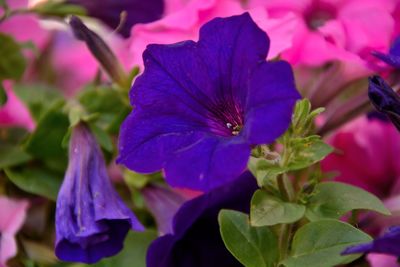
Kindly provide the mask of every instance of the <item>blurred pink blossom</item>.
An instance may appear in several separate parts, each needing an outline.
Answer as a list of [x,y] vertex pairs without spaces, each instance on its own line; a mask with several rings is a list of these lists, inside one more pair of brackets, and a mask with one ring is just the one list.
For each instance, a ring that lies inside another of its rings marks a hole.
[[371,266],[372,267],[399,267],[400,265],[398,262],[396,257],[388,255],[372,253],[368,255],[367,258]]
[[239,0],[168,0],[166,7],[166,14],[163,19],[147,24],[139,24],[133,27],[130,48],[132,56],[132,64],[142,66],[142,54],[148,44],[154,43],[163,44],[174,43],[190,39],[194,40],[198,39],[198,33],[201,26],[208,21],[216,17],[225,17],[240,14],[249,11],[252,17],[261,29],[267,32],[271,40],[271,48],[268,56],[271,58],[275,57],[283,50],[291,46],[292,37],[295,30],[294,15],[288,14],[278,19],[271,19],[264,8],[256,8],[248,10],[244,8]]
[[293,46],[283,53],[283,58],[294,64],[302,64],[310,66],[319,66],[330,61],[337,60],[362,63],[362,57],[369,53],[371,49],[387,50],[390,44],[394,28],[394,19],[391,14],[396,6],[394,0],[289,0],[285,1],[277,0],[264,1],[260,0],[249,0],[249,6],[252,7],[264,6],[273,17],[281,17],[289,13],[294,14],[296,19],[296,31],[293,42]]
[[16,255],[17,251],[17,247],[15,237],[15,235],[22,226],[26,216],[26,212],[29,206],[27,201],[18,201],[3,197],[0,196],[0,261],[0,267],[6,267],[6,261]]
[[[397,158],[400,152],[400,134],[392,124],[376,118],[361,117],[349,123],[340,129],[334,135],[330,137],[329,142],[337,151],[322,161],[322,168],[324,172],[339,172],[335,180],[358,186],[374,194],[382,200],[387,208],[392,212],[392,216],[380,216],[372,213],[367,215],[360,224],[364,229],[376,234],[385,231],[388,226],[394,225],[398,225],[400,220],[400,163]],[[368,258],[373,267],[385,267],[398,266],[392,258],[376,254],[370,254]]]
[[32,118],[28,110],[24,104],[19,99],[12,90],[12,86],[10,81],[4,81],[3,86],[7,95],[7,101],[5,105],[0,108],[0,127],[12,127],[19,126],[25,128],[30,131],[34,129],[35,123]]

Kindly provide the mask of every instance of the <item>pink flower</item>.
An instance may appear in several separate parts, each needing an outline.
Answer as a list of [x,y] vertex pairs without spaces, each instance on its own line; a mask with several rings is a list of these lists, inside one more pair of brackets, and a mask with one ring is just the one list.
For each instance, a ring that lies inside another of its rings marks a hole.
[[330,155],[322,162],[322,168],[325,172],[334,171],[339,171],[339,175],[334,180],[348,183],[362,188],[370,192],[383,199],[388,199],[393,196],[400,195],[400,164],[398,160],[398,155],[400,152],[400,135],[392,124],[375,118],[369,119],[365,117],[361,117],[349,123],[332,136],[329,141],[331,145],[335,147],[337,152]]
[[[50,33],[42,28],[39,23],[39,19],[34,15],[17,15],[10,18],[0,24],[0,32],[8,34],[13,36],[17,41],[22,43],[31,41],[40,49],[44,48],[50,37]],[[28,0],[5,0],[11,9],[24,8],[28,6]]]
[[[143,25],[137,25],[133,27],[130,48],[133,64],[142,66],[142,54],[146,46],[151,43],[164,44],[174,43],[190,39],[197,39],[199,30],[201,26],[213,18],[218,17],[225,17],[240,14],[246,11],[242,6],[239,0],[191,0],[187,1],[179,0],[168,0],[166,6],[166,14],[164,18],[155,22]],[[270,18],[266,10],[262,8],[257,8],[248,10],[254,20],[260,28],[267,32],[271,40],[271,46],[269,54],[269,58],[275,57],[283,50],[291,46],[292,37],[295,29],[293,15],[288,14],[278,19],[274,19]]]
[[3,84],[5,90],[8,98],[6,104],[0,108],[0,127],[12,127],[19,126],[25,128],[30,131],[34,129],[35,123],[32,118],[27,108],[26,107],[13,92],[11,88],[12,88],[10,81],[4,81]]
[[6,261],[16,255],[17,251],[17,247],[15,239],[15,235],[21,227],[24,221],[26,216],[26,212],[29,206],[27,201],[18,201],[14,200],[4,197],[0,197],[0,257],[0,267],[6,267]]
[[367,55],[371,49],[388,49],[394,29],[394,20],[391,13],[394,9],[394,3],[390,0],[289,0],[285,1],[277,0],[266,1],[256,0],[250,0],[249,7],[264,6],[273,17],[281,17],[289,13],[295,14],[297,25],[292,47],[283,53],[283,58],[294,64],[301,64],[313,66],[319,66],[330,61],[337,60],[353,62],[358,60],[362,64],[361,57]]
[[382,254],[381,254],[372,253],[367,256],[367,259],[372,267],[399,267],[400,265],[398,262],[396,257]]

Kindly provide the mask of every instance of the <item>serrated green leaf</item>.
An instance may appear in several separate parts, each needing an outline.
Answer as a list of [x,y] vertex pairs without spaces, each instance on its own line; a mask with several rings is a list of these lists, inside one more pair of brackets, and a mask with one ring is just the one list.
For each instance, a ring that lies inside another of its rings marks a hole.
[[295,152],[294,156],[292,156],[288,165],[288,170],[292,170],[291,171],[303,169],[312,165],[322,160],[333,151],[332,147],[322,141],[319,136],[309,136],[305,138],[293,138],[291,141],[291,147]]
[[365,233],[347,223],[335,220],[323,220],[309,223],[300,228],[295,234],[293,240],[291,253],[289,257],[281,262],[280,264],[287,267],[331,267],[342,264],[348,263],[358,258],[360,255],[341,256],[341,252],[347,247],[371,241],[373,239]]
[[252,226],[270,226],[278,224],[288,223],[292,223],[297,221],[301,219],[304,215],[305,211],[305,206],[294,203],[285,202],[275,197],[270,195],[266,192],[262,190],[257,190],[254,194],[251,201],[250,220]]
[[61,184],[62,180],[58,175],[52,172],[42,169],[27,168],[27,169],[16,171],[18,170],[5,169],[5,172],[10,181],[14,183],[18,187],[23,190],[30,193],[39,195],[43,196],[52,200],[56,200],[59,188]]
[[277,239],[271,230],[267,227],[251,227],[247,215],[240,212],[228,210],[223,210],[219,212],[218,220],[219,222],[221,235],[224,242],[229,251],[234,255],[237,260],[247,267],[273,267],[278,259],[278,250]]
[[339,219],[341,217],[349,211],[362,209],[367,210],[371,210],[386,215],[390,215],[390,212],[377,197],[362,189],[347,184],[335,182],[326,182],[316,185],[315,190],[314,189],[315,194],[309,199],[306,215],[309,220],[317,220],[325,218]]
[[11,79],[15,80],[19,80],[22,76],[24,72],[26,65],[26,61],[21,51],[19,44],[10,36],[0,32],[0,80]]

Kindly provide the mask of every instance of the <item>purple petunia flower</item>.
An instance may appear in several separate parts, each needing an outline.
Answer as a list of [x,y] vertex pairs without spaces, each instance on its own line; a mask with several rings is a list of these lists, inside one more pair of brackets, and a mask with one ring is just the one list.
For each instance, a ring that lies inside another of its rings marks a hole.
[[389,229],[389,231],[382,236],[377,238],[369,243],[353,246],[346,249],[342,254],[345,255],[349,254],[366,253],[380,253],[392,255],[400,258],[400,226],[394,226]]
[[173,233],[168,234],[158,238],[150,246],[147,253],[147,267],[219,267],[224,266],[235,267],[243,266],[230,253],[226,248],[220,235],[218,220],[218,214],[221,209],[231,209],[244,212],[249,212],[251,198],[254,192],[257,188],[256,179],[248,172],[246,172],[237,179],[231,183],[213,190],[187,202],[178,210],[173,219]]
[[397,37],[393,43],[390,49],[388,54],[382,53],[383,52],[373,51],[372,53],[373,55],[381,60],[387,64],[395,68],[400,68],[400,37]]
[[381,77],[377,76],[369,77],[369,85],[368,92],[369,98],[371,102],[378,111],[386,114],[400,132],[400,97]]
[[65,261],[92,263],[97,262],[102,258],[111,256],[117,253],[122,249],[124,239],[129,229],[140,231],[145,229],[131,211],[123,202],[114,189],[108,176],[103,155],[94,137],[84,124],[80,124],[73,129],[69,150],[69,163],[63,184],[58,195],[56,213],[56,245],[55,252],[58,258]]
[[[99,19],[113,29],[115,29],[120,25],[119,33],[125,37],[129,37],[132,26],[138,23],[148,23],[160,19],[164,11],[164,0],[67,0],[67,3],[83,6],[87,11],[88,15]],[[126,11],[126,17],[121,19],[121,13]]]
[[145,67],[144,73],[137,78],[130,92],[131,103],[134,108],[121,127],[118,162],[137,172],[150,173],[163,169],[167,181],[170,185],[206,191],[219,186],[236,178],[245,170],[252,146],[272,142],[286,131],[289,125],[294,104],[300,96],[295,87],[293,74],[290,65],[283,61],[265,62],[269,47],[269,37],[254,23],[249,14],[213,19],[201,28],[199,42],[186,41],[170,45],[149,45],[143,55]]

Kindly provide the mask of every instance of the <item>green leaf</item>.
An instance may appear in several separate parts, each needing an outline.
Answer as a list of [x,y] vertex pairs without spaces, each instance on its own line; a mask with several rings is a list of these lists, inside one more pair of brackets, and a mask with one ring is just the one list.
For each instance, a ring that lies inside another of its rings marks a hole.
[[18,170],[5,169],[5,172],[10,181],[14,183],[18,187],[22,190],[34,194],[43,196],[52,200],[56,200],[59,188],[62,182],[62,180],[58,175],[46,170],[42,168],[38,169],[31,168],[27,169],[16,171]]
[[27,153],[19,146],[15,145],[0,145],[0,169],[8,168],[11,167],[19,165],[27,162],[33,158]]
[[338,219],[349,211],[362,209],[371,210],[386,215],[390,215],[389,211],[377,197],[362,189],[347,184],[335,182],[327,182],[316,185],[314,190],[315,194],[311,196],[308,203],[306,215],[309,220],[316,220],[326,218]]
[[11,36],[1,33],[0,34],[0,80],[11,79],[15,80],[19,80],[22,76],[24,72],[26,66],[26,62],[19,45]]
[[291,223],[295,222],[299,220],[304,216],[305,210],[305,206],[293,203],[285,202],[275,197],[270,195],[266,192],[262,190],[257,190],[254,194],[251,201],[250,220],[252,226],[270,226],[278,224],[287,223]]
[[248,167],[250,171],[256,178],[259,186],[264,186],[268,184],[269,184],[271,179],[275,179],[278,175],[287,172],[287,169],[276,164],[274,164],[267,160],[262,158],[257,158],[251,157],[248,164]]
[[347,247],[371,241],[373,239],[365,233],[347,223],[335,220],[323,220],[319,221],[313,222],[307,224],[302,227],[295,233],[292,245],[291,255],[280,263],[287,267],[330,267],[351,262],[359,257],[360,255],[340,256],[341,252]]
[[235,257],[240,262],[247,267],[273,267],[278,259],[278,252],[277,239],[271,230],[267,227],[251,227],[249,223],[248,216],[240,212],[228,210],[222,210],[219,214],[218,219],[220,226],[220,230],[222,238],[227,248]]
[[4,106],[7,103],[8,97],[4,88],[2,84],[0,82],[0,107]]
[[35,5],[33,9],[32,10],[40,15],[45,16],[51,16],[64,17],[70,15],[86,15],[86,11],[82,6],[55,1],[45,1],[45,2]]
[[98,128],[95,124],[91,123],[89,125],[92,132],[95,136],[97,141],[100,145],[102,147],[107,151],[109,152],[113,152],[113,144],[110,136],[103,130],[99,127]]
[[319,136],[313,135],[314,136],[309,136],[305,138],[295,138],[291,139],[291,146],[294,151],[296,151],[295,155],[292,157],[288,165],[288,169],[292,171],[297,170],[303,169],[316,163],[320,161],[333,151],[332,147],[322,141]]
[[63,97],[57,89],[40,84],[33,84],[18,84],[14,85],[13,90],[24,103],[26,104],[35,120],[39,120],[43,113],[51,107],[54,103],[63,99]]

